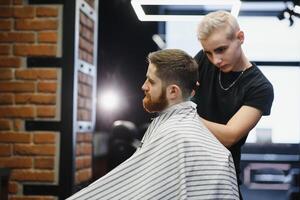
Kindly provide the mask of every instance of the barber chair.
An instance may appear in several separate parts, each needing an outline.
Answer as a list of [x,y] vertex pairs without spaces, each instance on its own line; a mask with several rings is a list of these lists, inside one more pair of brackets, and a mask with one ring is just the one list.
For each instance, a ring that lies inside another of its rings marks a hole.
[[300,168],[294,168],[290,170],[289,176],[290,188],[288,192],[288,200],[299,200],[300,198]]
[[131,156],[136,150],[136,149],[139,145],[138,134],[138,130],[136,126],[133,122],[121,120],[118,120],[113,123],[111,134],[108,145],[108,170],[111,170],[123,162]]

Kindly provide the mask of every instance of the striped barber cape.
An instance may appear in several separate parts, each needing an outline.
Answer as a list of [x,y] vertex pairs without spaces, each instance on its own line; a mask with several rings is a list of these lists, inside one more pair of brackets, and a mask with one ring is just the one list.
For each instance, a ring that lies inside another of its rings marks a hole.
[[107,174],[85,188],[68,198],[68,200],[78,199],[79,200],[99,200],[113,199],[128,200],[156,200],[193,199],[197,200],[216,199],[239,199],[238,189],[234,165],[232,157],[230,153],[208,130],[201,122],[196,110],[196,104],[190,101],[187,101],[173,106],[160,113],[152,122],[149,126],[143,138],[141,145],[131,157]]

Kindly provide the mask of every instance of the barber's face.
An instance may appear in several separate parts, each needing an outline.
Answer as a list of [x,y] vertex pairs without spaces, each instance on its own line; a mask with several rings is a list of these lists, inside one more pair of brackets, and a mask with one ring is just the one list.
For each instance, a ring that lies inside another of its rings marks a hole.
[[[215,30],[206,40],[202,40],[201,43],[206,54],[209,60],[222,71],[226,73],[226,72],[235,71],[239,71],[244,67],[242,63],[242,54],[241,45],[243,42],[243,33],[239,31],[240,32],[237,32],[233,39],[229,39],[226,34],[226,31],[222,30]],[[242,34],[242,38],[241,36],[240,34]]]
[[163,110],[167,107],[168,103],[167,99],[166,98],[166,90],[162,83],[161,79],[156,76],[156,66],[150,63],[147,70],[146,79],[142,87],[143,92],[144,90],[145,96],[143,102],[144,109],[148,112],[152,113],[153,112],[159,112]]

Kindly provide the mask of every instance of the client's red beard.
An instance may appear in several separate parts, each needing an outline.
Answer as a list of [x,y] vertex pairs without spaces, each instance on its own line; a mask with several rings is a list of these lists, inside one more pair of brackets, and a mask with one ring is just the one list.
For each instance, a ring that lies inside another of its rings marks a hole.
[[159,112],[163,110],[167,107],[168,103],[166,97],[165,89],[162,89],[161,95],[160,95],[158,99],[154,100],[152,99],[150,95],[145,92],[145,96],[143,100],[143,106],[146,111],[150,113],[157,112]]

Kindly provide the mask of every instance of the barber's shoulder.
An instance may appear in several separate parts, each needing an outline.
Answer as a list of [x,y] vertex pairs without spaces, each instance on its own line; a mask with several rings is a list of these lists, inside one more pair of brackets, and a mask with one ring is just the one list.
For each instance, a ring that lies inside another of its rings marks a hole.
[[[253,80],[257,82],[261,85],[264,85],[264,87],[268,86],[268,88],[273,89],[272,86],[272,84],[262,71],[260,69],[257,65],[253,64],[252,66],[253,70],[254,71],[252,76]],[[251,72],[250,75],[251,77]]]

